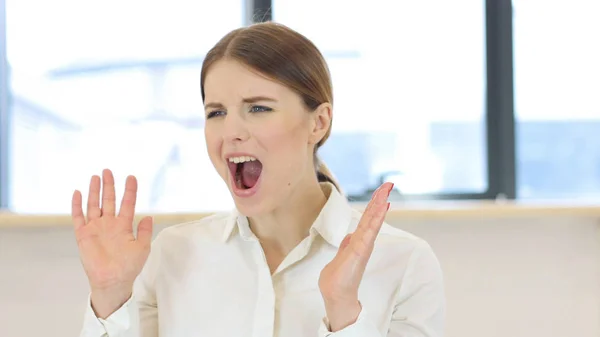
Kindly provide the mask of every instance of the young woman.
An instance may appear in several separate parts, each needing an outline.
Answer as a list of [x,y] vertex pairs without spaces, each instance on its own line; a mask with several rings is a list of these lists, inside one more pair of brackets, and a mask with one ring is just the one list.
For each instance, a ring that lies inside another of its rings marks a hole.
[[[137,189],[136,178],[129,176],[118,214],[116,209],[114,178],[109,169],[91,179],[86,217],[83,212],[81,192],[73,194],[72,214],[81,260],[92,288],[81,337],[183,337],[187,336],[294,337],[320,336],[355,337],[438,337],[443,335],[444,297],[442,276],[437,259],[428,244],[415,236],[383,224],[389,205],[387,199],[393,185],[385,183],[375,193],[363,215],[353,210],[316,154],[330,134],[332,122],[332,90],[329,71],[322,55],[309,40],[285,26],[273,23],[261,23],[232,31],[216,44],[203,63],[200,83],[206,118],[205,135],[210,159],[232,194],[237,210],[170,227],[160,232],[152,243],[152,218],[141,219],[134,237],[132,227]],[[371,111],[365,111],[365,118],[375,118]]]

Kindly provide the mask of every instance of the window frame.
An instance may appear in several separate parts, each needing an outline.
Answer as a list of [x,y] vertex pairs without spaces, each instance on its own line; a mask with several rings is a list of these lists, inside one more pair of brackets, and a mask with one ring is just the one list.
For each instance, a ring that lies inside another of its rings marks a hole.
[[10,99],[8,86],[9,80],[9,70],[6,53],[6,11],[5,0],[0,0],[0,210],[9,209],[9,201],[8,196],[10,188],[9,183],[9,167],[8,160],[10,156],[8,143],[9,139],[10,126],[9,99]]
[[[482,193],[439,193],[417,194],[392,194],[389,199],[395,201],[428,200],[475,200],[516,199],[516,168],[515,127],[513,81],[513,67],[512,0],[485,0],[485,22],[486,38],[485,42],[486,52],[486,103],[485,124],[488,189]],[[260,5],[254,9],[256,13],[268,13],[263,21],[272,20],[272,0],[255,0],[255,5]],[[361,194],[348,196],[350,200],[359,202],[368,201],[377,185]]]
[[[391,200],[457,200],[516,199],[516,164],[515,133],[513,59],[512,0],[485,0],[486,58],[486,119],[485,123],[488,188],[484,193],[445,193],[392,195]],[[0,0],[0,210],[10,208],[9,192],[10,188],[10,171],[9,167],[10,153],[9,141],[10,137],[10,110],[9,71],[6,52],[6,0]],[[244,22],[248,24],[272,20],[272,0],[246,0],[246,16]],[[363,194],[348,196],[351,201],[365,201],[371,198],[372,190],[367,190]]]
[[514,106],[513,19],[513,11],[512,0],[486,0],[486,30],[487,102],[486,125],[488,165],[488,178],[489,188],[487,198],[492,199],[500,198],[513,199],[517,198],[515,119]]

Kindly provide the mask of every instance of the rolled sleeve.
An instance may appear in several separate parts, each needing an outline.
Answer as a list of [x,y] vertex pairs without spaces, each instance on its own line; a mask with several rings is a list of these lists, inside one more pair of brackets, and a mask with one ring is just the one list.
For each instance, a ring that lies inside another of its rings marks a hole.
[[136,319],[137,311],[133,302],[133,296],[116,311],[105,319],[98,318],[95,313],[91,305],[91,300],[88,295],[88,304],[85,312],[84,325],[80,337],[114,337],[121,336],[125,333],[130,331],[132,327],[131,321]]
[[322,320],[319,329],[318,337],[381,337],[381,334],[377,328],[369,319],[367,310],[363,307],[356,321],[352,324],[340,330],[335,332],[331,332],[329,327],[330,327],[328,320],[326,317]]

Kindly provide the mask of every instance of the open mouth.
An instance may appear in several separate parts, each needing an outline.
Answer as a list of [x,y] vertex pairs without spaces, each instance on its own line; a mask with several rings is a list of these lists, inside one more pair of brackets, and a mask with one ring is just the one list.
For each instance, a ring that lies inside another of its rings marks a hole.
[[228,165],[233,178],[234,183],[238,189],[245,190],[253,188],[257,183],[262,172],[262,163],[256,158],[249,156],[241,156],[237,157],[232,157],[228,159]]

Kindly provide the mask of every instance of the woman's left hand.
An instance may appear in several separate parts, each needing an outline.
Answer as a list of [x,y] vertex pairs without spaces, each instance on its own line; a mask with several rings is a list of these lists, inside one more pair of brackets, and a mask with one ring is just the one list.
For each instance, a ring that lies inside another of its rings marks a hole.
[[373,196],[361,218],[355,232],[347,235],[342,242],[334,259],[324,267],[320,275],[319,286],[324,302],[331,331],[338,331],[355,322],[362,308],[358,299],[358,290],[368,261],[373,250],[375,240],[383,223],[389,207],[388,197],[393,187],[393,183],[385,183],[374,192]]

